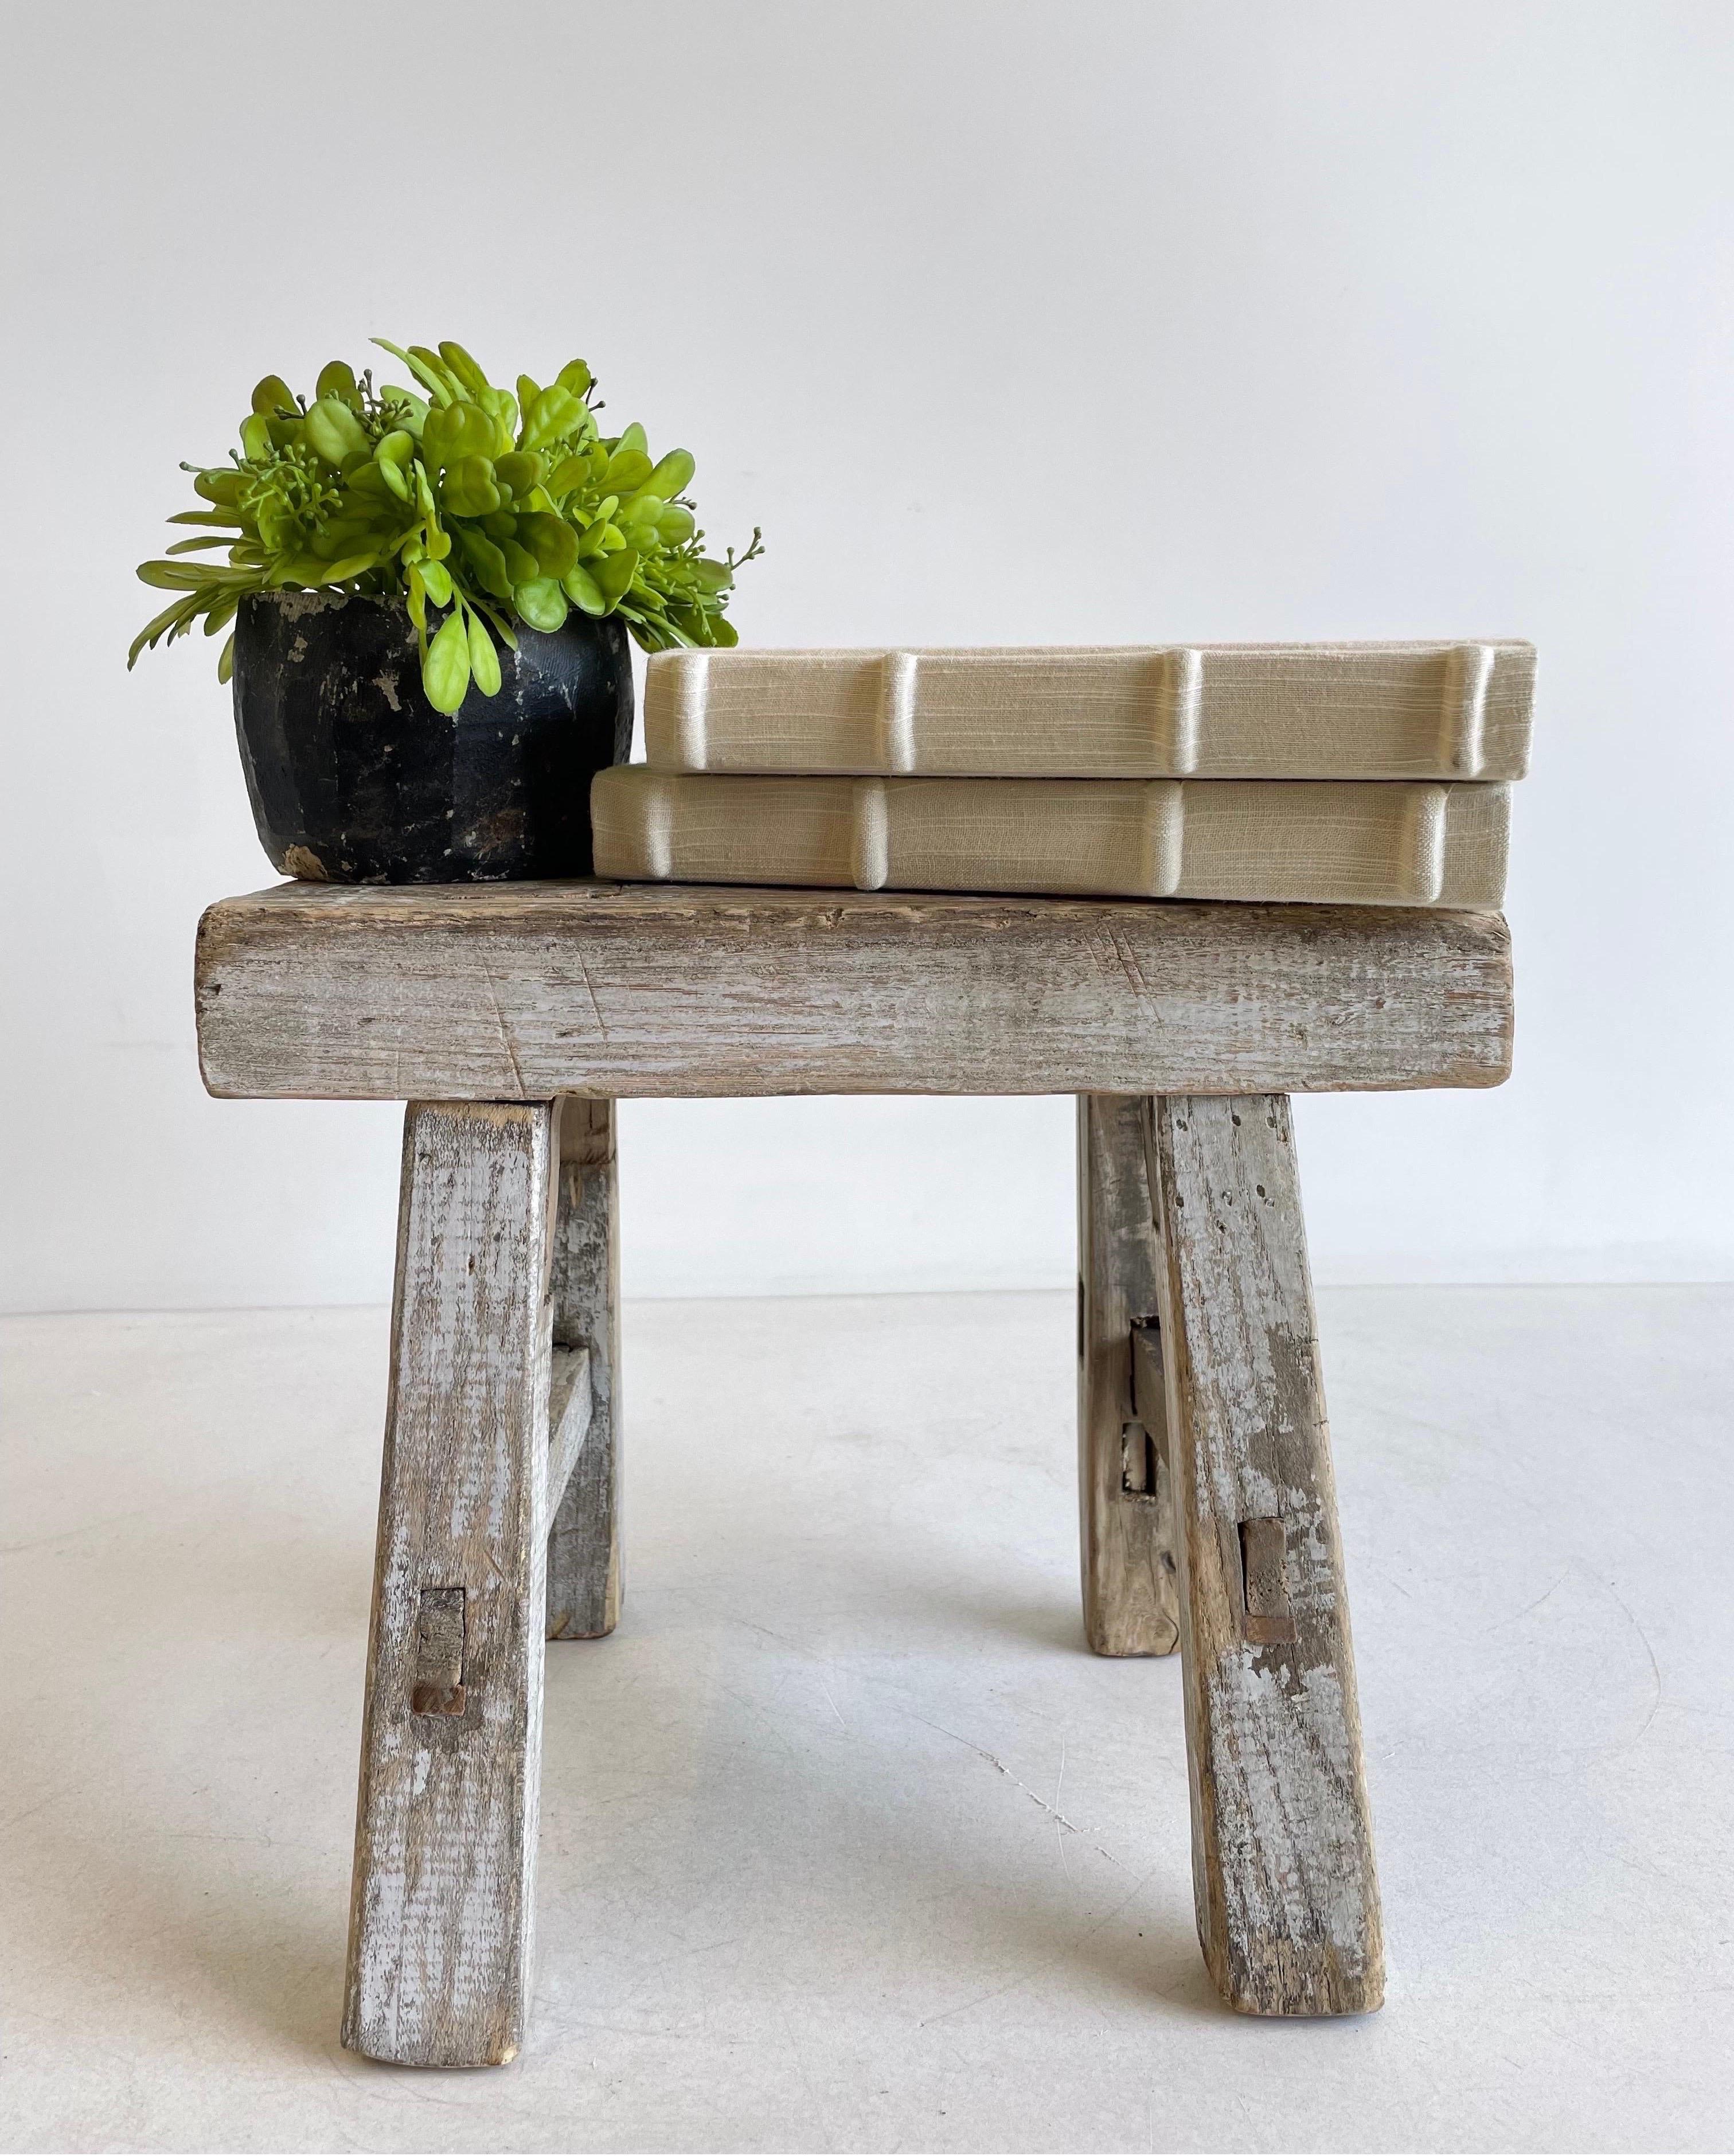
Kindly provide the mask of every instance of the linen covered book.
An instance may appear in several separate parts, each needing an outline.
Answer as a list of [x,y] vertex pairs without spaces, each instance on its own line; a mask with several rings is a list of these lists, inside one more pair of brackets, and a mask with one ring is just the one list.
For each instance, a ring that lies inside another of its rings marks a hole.
[[625,880],[885,889],[1497,908],[1505,882],[1510,790],[1500,783],[1479,783],[695,775],[627,764],[599,771],[592,785],[595,871]]
[[1524,775],[1529,747],[1535,653],[1524,641],[1494,641],[924,650],[682,650],[654,655],[647,670],[644,711],[647,760],[654,768],[674,772],[1043,777],[1511,780]]

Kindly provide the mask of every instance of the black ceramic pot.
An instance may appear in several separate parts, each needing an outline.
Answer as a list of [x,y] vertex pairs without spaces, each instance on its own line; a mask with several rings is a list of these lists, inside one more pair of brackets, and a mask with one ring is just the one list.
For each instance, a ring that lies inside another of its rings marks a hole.
[[244,599],[236,619],[233,700],[239,742],[259,837],[274,865],[288,876],[346,883],[439,883],[587,875],[593,865],[587,796],[594,773],[628,756],[634,709],[627,634],[623,623],[574,613],[551,635],[517,627],[518,651],[501,650],[502,687],[491,699],[472,689],[455,716],[436,712],[422,690],[415,634],[402,600],[284,591]]

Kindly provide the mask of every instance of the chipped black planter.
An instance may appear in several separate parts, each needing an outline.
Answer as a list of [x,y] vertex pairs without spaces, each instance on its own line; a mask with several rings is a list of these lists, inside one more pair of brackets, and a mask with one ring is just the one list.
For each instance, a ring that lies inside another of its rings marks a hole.
[[273,864],[286,875],[345,883],[435,883],[584,876],[593,867],[588,798],[593,774],[628,755],[634,706],[625,625],[573,613],[560,631],[546,635],[518,626],[519,651],[501,650],[502,687],[492,699],[472,689],[455,716],[436,712],[422,690],[415,634],[403,601],[297,592],[263,594],[244,599],[237,615],[233,692],[238,739],[259,837]]

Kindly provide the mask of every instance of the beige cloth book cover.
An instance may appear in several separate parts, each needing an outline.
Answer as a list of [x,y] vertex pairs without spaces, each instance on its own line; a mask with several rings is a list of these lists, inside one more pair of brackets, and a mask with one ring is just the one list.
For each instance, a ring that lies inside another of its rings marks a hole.
[[878,650],[680,650],[651,657],[644,708],[648,762],[669,772],[1039,777],[1511,780],[1525,774],[1530,737],[1535,649],[1525,641]]
[[591,789],[596,873],[605,877],[659,881],[1497,908],[1504,894],[1509,791],[1501,784],[719,776],[670,773],[632,764],[600,771]]

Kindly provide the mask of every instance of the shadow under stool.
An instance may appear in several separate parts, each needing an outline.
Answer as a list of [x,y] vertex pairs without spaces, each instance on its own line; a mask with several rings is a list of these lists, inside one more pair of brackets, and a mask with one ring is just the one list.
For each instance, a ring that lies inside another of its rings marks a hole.
[[615,1099],[850,1093],[1075,1094],[1078,1100],[1080,1476],[1085,1631],[1100,1655],[1182,1654],[1198,1928],[1211,1977],[1230,2006],[1258,2015],[1358,2014],[1380,2005],[1383,1957],[1338,1528],[1289,1106],[1292,1092],[1496,1086],[1509,1072],[1512,1011],[1509,934],[1499,915],[1429,910],[787,891],[577,883],[389,888],[291,884],[212,906],[199,927],[196,990],[203,1073],[215,1096],[407,1101],[388,1403],[363,1739],[343,2043],[381,2061],[453,2067],[508,2061],[521,2046],[529,1999],[545,1641],[598,1639],[620,1611],[618,1279]]

